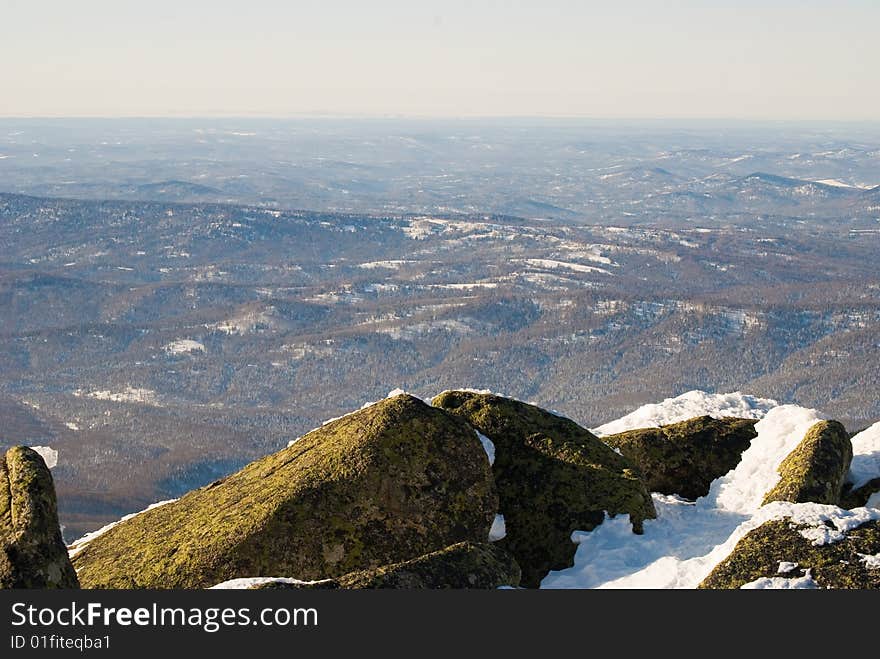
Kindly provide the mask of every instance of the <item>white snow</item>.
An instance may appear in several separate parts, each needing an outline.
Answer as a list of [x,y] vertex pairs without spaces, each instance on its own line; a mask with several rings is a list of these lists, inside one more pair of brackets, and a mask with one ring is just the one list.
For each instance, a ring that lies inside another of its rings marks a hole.
[[808,569],[803,577],[794,578],[780,577],[764,577],[742,585],[739,589],[819,589],[820,587],[813,579]]
[[490,466],[494,464],[495,458],[495,447],[493,442],[487,437],[478,431],[475,430],[476,434],[479,439],[486,454],[488,458]]
[[852,437],[853,457],[847,480],[856,488],[860,487],[875,478],[880,477],[880,421]]
[[80,428],[77,423],[73,422],[65,422],[65,426],[69,429],[74,431],[78,431],[81,429]]
[[386,260],[384,261],[375,261],[362,263],[358,265],[359,268],[364,269],[375,269],[379,268],[388,269],[399,269],[401,266],[415,262],[410,260]]
[[712,394],[694,390],[673,398],[668,398],[657,404],[648,404],[621,418],[593,429],[594,433],[600,436],[613,434],[639,428],[654,427],[680,422],[697,416],[708,415],[715,418],[734,417],[760,419],[771,409],[777,406],[776,401],[743,394],[738,392],[725,394]]
[[326,582],[330,580],[305,581],[291,578],[281,577],[249,577],[247,578],[238,578],[226,581],[211,587],[208,589],[249,589],[261,585],[275,583],[297,585],[312,585]]
[[866,567],[871,570],[880,569],[880,553],[872,555],[864,554],[858,554],[860,558],[860,561],[865,563]]
[[48,469],[51,469],[57,466],[58,458],[58,451],[48,446],[31,446],[30,448],[40,455],[43,459]]
[[506,537],[506,526],[504,516],[500,514],[496,514],[491,527],[488,538],[489,542],[496,542]]
[[151,504],[144,510],[124,516],[118,520],[110,523],[93,532],[88,533],[76,540],[67,547],[70,559],[83,550],[91,541],[104,534],[122,522],[126,521],[146,512],[167,504],[177,501],[177,499],[170,499]]
[[608,275],[612,275],[607,269],[577,263],[546,259],[531,258],[529,259],[514,259],[513,262],[523,263],[533,267],[547,269],[566,269],[574,272],[587,273],[596,273]]
[[777,469],[782,460],[799,444],[808,428],[823,417],[816,411],[791,405],[771,407],[772,401],[735,394],[720,397],[698,392],[690,392],[684,396],[638,410],[624,423],[606,424],[621,430],[649,423],[666,423],[702,414],[741,415],[763,418],[755,425],[758,434],[736,468],[714,482],[708,495],[694,502],[656,493],[652,495],[658,515],[657,520],[645,520],[643,536],[633,534],[629,520],[624,516],[608,518],[592,532],[574,532],[571,538],[577,545],[573,568],[548,573],[541,584],[543,588],[694,588],[726,557],[745,534],[769,520],[790,517],[793,524],[809,526],[800,533],[816,543],[834,541],[850,530],[872,519],[880,519],[880,510],[860,508],[849,511],[832,506],[775,502],[761,507],[763,497],[779,480]]
[[205,352],[205,346],[201,343],[197,341],[189,339],[180,339],[166,344],[163,348],[167,353],[172,355],[188,353],[199,351],[200,352]]
[[141,403],[152,405],[158,405],[155,391],[150,389],[142,388],[136,388],[129,386],[122,391],[116,392],[109,390],[102,390],[86,392],[80,389],[74,391],[73,395],[78,397],[85,396],[101,400],[108,400],[114,402]]
[[779,563],[777,574],[786,574],[791,572],[798,567],[798,563],[794,562],[788,562],[784,561]]

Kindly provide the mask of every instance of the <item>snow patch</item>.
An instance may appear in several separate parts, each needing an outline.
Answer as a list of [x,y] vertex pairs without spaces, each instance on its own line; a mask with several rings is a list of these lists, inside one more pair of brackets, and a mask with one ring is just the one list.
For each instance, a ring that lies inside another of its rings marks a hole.
[[768,411],[778,405],[777,401],[743,394],[739,392],[724,394],[710,394],[705,392],[694,390],[673,398],[668,398],[660,403],[644,405],[633,412],[621,418],[603,425],[592,431],[599,436],[613,434],[639,428],[654,427],[675,423],[703,415],[708,415],[715,418],[732,417],[762,419]]
[[40,455],[43,459],[48,469],[51,469],[57,466],[58,458],[58,451],[48,446],[31,446],[30,448]]
[[306,586],[330,582],[332,580],[325,580],[305,581],[291,578],[281,577],[250,577],[246,578],[238,578],[225,581],[208,589],[250,589],[256,586],[268,584],[285,584]]
[[853,457],[848,476],[847,481],[852,483],[854,489],[858,488],[875,478],[880,477],[880,421],[852,437]]
[[485,452],[488,458],[490,466],[494,465],[495,457],[495,447],[493,442],[487,437],[478,431],[475,430],[476,434],[480,441]]
[[786,574],[791,572],[798,567],[798,563],[794,562],[786,562],[784,561],[779,563],[777,571],[778,574]]
[[488,538],[489,542],[496,542],[506,537],[506,526],[504,516],[500,514],[496,514],[491,527]]
[[205,346],[201,343],[197,341],[189,339],[180,339],[167,344],[163,348],[166,353],[173,355],[197,352],[205,352]]
[[809,568],[803,577],[795,578],[779,577],[761,578],[745,584],[740,587],[740,589],[819,589],[820,587],[812,577]]

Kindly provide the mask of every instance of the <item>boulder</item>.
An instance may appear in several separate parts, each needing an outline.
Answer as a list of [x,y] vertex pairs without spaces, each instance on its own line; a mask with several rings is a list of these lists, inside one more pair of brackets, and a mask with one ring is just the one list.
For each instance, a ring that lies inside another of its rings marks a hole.
[[549,571],[572,566],[576,546],[570,540],[574,530],[590,531],[603,522],[606,512],[611,515],[628,514],[635,532],[641,533],[643,520],[656,516],[651,497],[639,477],[638,471],[628,459],[616,453],[591,433],[570,420],[531,405],[499,396],[460,391],[444,392],[433,400],[433,404],[465,419],[495,445],[495,458],[493,469],[500,505],[499,512],[504,515],[507,535],[497,544],[510,552],[522,569],[522,585],[536,588]]
[[52,476],[42,457],[28,447],[12,447],[0,461],[0,588],[28,588],[32,589],[77,588],[79,584],[64,543],[58,520],[56,495]]
[[305,580],[322,579],[399,562],[467,540],[485,542],[497,508],[497,499],[487,458],[472,429],[460,419],[408,395],[395,396],[334,421],[303,436],[287,448],[251,464],[235,474],[122,522],[84,545],[73,560],[84,588],[202,588],[243,575],[282,574]]
[[743,453],[757,434],[754,428],[757,420],[734,418],[714,419],[708,415],[661,427],[638,429],[602,437],[602,441],[616,449],[639,468],[649,491],[677,495],[692,500],[707,495],[712,481],[736,467]]
[[288,580],[270,581],[256,585],[252,589],[322,589],[331,588],[354,589],[492,589],[504,586],[518,586],[520,578],[520,568],[509,554],[493,544],[463,542],[407,561],[368,570],[354,572],[328,581],[319,581],[311,583],[292,583]]
[[818,587],[840,589],[880,589],[880,520],[869,521],[847,532],[844,538],[822,544],[814,544],[814,540],[802,535],[803,525],[794,524],[789,517],[767,522],[750,532],[739,541],[730,555],[713,569],[698,587],[705,589],[733,589],[760,580],[775,580],[777,588],[785,585],[784,579],[796,579],[810,576]]
[[821,421],[811,427],[802,441],[783,461],[778,469],[781,479],[764,497],[763,504],[775,501],[786,501],[796,503],[814,502],[822,504],[837,505],[840,501],[843,487],[853,455],[852,443],[843,425],[836,421]]

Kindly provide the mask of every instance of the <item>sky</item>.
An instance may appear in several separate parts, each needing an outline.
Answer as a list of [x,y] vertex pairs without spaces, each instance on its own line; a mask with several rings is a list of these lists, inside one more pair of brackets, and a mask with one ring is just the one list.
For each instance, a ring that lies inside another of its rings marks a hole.
[[715,118],[793,120],[880,120],[880,38],[880,0],[739,0],[623,0],[599,2],[588,0],[409,0],[302,0],[139,0],[0,0],[0,116],[298,116],[303,115],[463,117],[524,116],[569,116],[607,118]]

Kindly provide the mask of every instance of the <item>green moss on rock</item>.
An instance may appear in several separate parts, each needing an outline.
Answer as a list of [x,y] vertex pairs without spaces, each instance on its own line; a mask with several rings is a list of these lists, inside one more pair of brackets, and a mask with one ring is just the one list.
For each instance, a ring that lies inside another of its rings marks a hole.
[[369,570],[353,572],[332,580],[306,584],[291,584],[283,582],[269,582],[257,585],[253,589],[321,589],[332,588],[355,589],[493,589],[502,586],[518,586],[520,579],[520,568],[509,554],[493,544],[485,543],[462,542],[440,550],[406,561]]
[[[698,587],[706,589],[734,589],[763,577],[801,577],[808,570],[816,583],[823,588],[844,589],[880,589],[880,569],[871,569],[863,557],[880,554],[880,521],[870,521],[848,532],[844,539],[830,544],[816,545],[800,534],[789,518],[766,522],[743,537],[728,557],[718,565]],[[777,574],[780,562],[797,563],[797,569],[783,575]]]
[[836,421],[821,421],[811,427],[802,441],[783,461],[778,470],[781,478],[778,484],[764,496],[763,504],[775,501],[786,501],[796,503],[814,502],[824,504],[835,505],[839,503],[843,486],[853,455],[852,443],[843,425]]
[[411,396],[402,394],[313,430],[288,448],[250,464],[232,476],[190,493],[176,501],[135,516],[88,543],[73,559],[84,588],[203,588],[235,577],[281,573],[303,580],[321,579],[398,562],[466,540],[485,541],[497,507],[497,498],[485,454],[466,423]]
[[572,566],[576,547],[569,538],[574,530],[590,531],[604,520],[604,512],[629,515],[635,532],[641,532],[643,520],[656,516],[651,497],[639,477],[638,471],[628,459],[616,453],[592,434],[572,421],[528,404],[494,395],[453,391],[444,393],[434,399],[433,404],[460,416],[493,441],[495,448],[495,460],[493,468],[500,504],[499,510],[505,517],[507,536],[496,543],[511,553],[522,569],[522,586],[537,587],[548,572]]
[[77,588],[79,584],[63,541],[58,520],[56,496],[52,476],[41,456],[28,447],[12,447],[0,461],[0,588]]
[[709,416],[701,416],[678,423],[656,428],[637,429],[600,438],[629,459],[640,469],[647,488],[653,492],[676,494],[689,499],[694,499],[707,495],[712,481],[736,467],[743,453],[757,434],[754,428],[756,420],[735,418],[715,419]]

